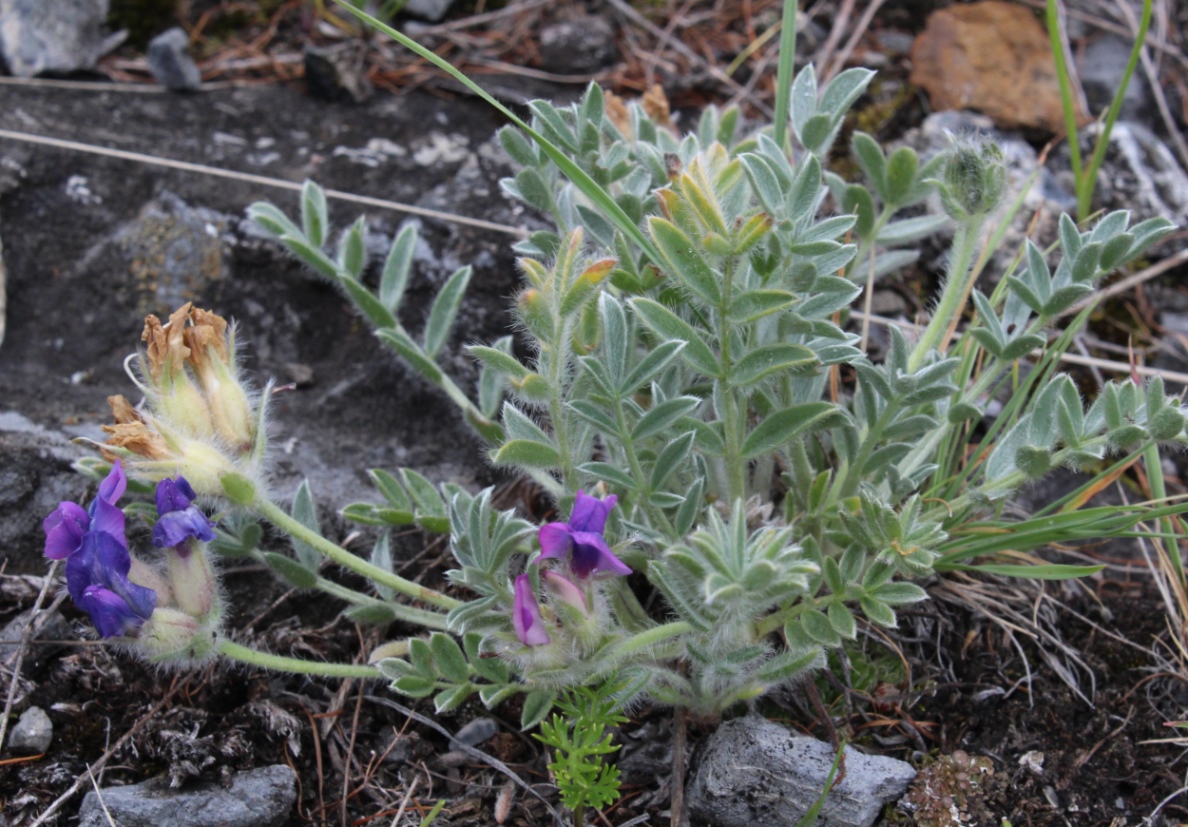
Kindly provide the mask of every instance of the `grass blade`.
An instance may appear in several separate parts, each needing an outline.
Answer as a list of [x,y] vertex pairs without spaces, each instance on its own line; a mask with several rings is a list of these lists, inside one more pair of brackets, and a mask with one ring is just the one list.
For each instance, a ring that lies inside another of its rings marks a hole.
[[339,7],[452,76],[523,130],[540,146],[542,150],[598,209],[611,222],[646,253],[653,262],[660,262],[661,258],[655,247],[608,192],[557,147],[450,63],[393,28],[381,22],[345,0],[333,0]]

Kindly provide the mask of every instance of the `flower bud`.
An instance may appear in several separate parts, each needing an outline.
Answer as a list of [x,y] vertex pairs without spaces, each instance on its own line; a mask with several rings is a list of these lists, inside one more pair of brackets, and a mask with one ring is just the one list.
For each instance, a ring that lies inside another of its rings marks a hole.
[[530,576],[522,574],[516,578],[514,586],[513,625],[517,637],[524,646],[536,646],[547,645],[551,640],[540,611],[540,607],[533,592]]
[[998,207],[1005,191],[1006,171],[1001,150],[996,144],[985,138],[956,138],[945,167],[942,195],[946,210],[955,219],[960,221],[971,217],[988,215]]
[[153,481],[183,474],[201,495],[224,496],[223,478],[233,474],[248,480],[255,489],[263,483],[263,462],[266,442],[261,415],[254,410],[253,395],[240,377],[235,362],[234,336],[225,319],[187,304],[173,314],[165,325],[155,316],[147,316],[142,339],[146,344],[135,378],[146,399],[138,408],[122,396],[108,398],[116,424],[103,427],[110,436],[102,451],[109,459],[122,458],[134,475]]
[[544,342],[552,341],[553,333],[553,319],[545,297],[540,291],[534,288],[529,288],[522,291],[516,299],[516,307],[518,315],[525,326],[533,335]]
[[217,641],[217,626],[200,620],[178,609],[159,608],[141,625],[136,647],[141,650],[154,662],[164,664],[175,662],[201,661],[210,658],[215,652]]

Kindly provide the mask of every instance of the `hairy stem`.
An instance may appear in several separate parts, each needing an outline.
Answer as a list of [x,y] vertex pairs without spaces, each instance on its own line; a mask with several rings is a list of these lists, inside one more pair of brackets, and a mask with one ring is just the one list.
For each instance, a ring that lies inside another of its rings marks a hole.
[[372,666],[309,661],[265,653],[235,643],[226,638],[217,645],[217,652],[226,657],[246,664],[274,670],[300,674],[347,678],[374,679],[382,678],[380,671]]
[[912,372],[918,371],[931,350],[944,348],[946,333],[960,314],[965,304],[971,288],[972,265],[978,237],[986,216],[973,216],[958,224],[955,234],[953,250],[941,298],[934,314],[908,360],[908,369]]
[[284,532],[312,547],[331,560],[340,565],[408,597],[448,610],[461,605],[460,601],[429,588],[421,586],[395,574],[380,568],[360,558],[327,539],[292,517],[270,500],[259,498],[252,505],[260,516]]

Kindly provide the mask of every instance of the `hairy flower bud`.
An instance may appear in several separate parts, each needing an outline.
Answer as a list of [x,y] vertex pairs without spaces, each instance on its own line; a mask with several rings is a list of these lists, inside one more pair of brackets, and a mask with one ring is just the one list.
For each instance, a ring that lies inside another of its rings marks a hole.
[[142,650],[151,661],[164,665],[206,660],[214,654],[218,636],[217,625],[196,618],[179,609],[158,608],[142,626],[137,641],[137,648]]
[[1001,150],[996,144],[986,139],[975,138],[956,138],[945,166],[942,196],[946,210],[955,219],[960,221],[971,217],[988,215],[999,206],[1006,187],[1006,171]]
[[219,496],[224,494],[223,478],[233,474],[261,484],[266,440],[262,415],[253,406],[254,397],[240,377],[235,362],[234,331],[216,314],[185,304],[163,325],[156,316],[147,316],[142,339],[147,345],[139,360],[136,382],[146,397],[141,406],[133,406],[123,395],[108,398],[116,424],[103,427],[110,437],[102,448],[108,459],[122,458],[133,475],[153,481],[184,474],[200,495]]

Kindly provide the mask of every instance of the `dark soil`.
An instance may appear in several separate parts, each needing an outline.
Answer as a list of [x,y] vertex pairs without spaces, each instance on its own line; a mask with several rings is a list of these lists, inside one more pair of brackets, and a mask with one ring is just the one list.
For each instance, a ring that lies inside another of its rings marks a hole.
[[[7,273],[7,334],[0,350],[0,414],[20,414],[0,424],[1,626],[34,602],[44,570],[38,521],[61,499],[87,499],[86,485],[68,466],[88,451],[66,442],[72,436],[101,438],[106,396],[133,390],[120,365],[138,342],[144,312],[166,313],[189,298],[239,321],[249,373],[298,385],[275,403],[276,487],[284,495],[309,475],[330,535],[348,533],[333,512],[353,499],[370,499],[364,469],[408,467],[474,488],[498,482],[505,505],[531,505],[515,482],[496,478],[454,410],[386,352],[338,295],[252,233],[241,218],[248,203],[266,197],[294,211],[297,195],[262,186],[26,143],[0,141],[0,230]],[[932,806],[948,793],[969,825],[1137,825],[1185,783],[1181,746],[1141,743],[1173,734],[1163,723],[1185,717],[1187,687],[1143,650],[1166,633],[1162,604],[1137,564],[1131,577],[1094,581],[1095,598],[1048,588],[1097,628],[1069,613],[1053,615],[1052,626],[1086,668],[1070,667],[1020,636],[1018,648],[988,619],[956,604],[949,585],[904,628],[896,643],[908,662],[845,693],[845,669],[819,682],[838,726],[862,748],[912,760],[940,795],[910,794],[917,805]],[[38,758],[0,755],[0,826],[30,824],[126,732],[137,730],[97,779],[101,785],[133,783],[162,774],[179,783],[271,764],[292,765],[300,780],[299,800],[288,824],[389,824],[411,789],[404,824],[416,824],[439,797],[448,801],[438,825],[472,825],[507,824],[548,825],[549,811],[498,771],[451,749],[446,737],[391,705],[405,703],[382,686],[277,675],[220,663],[190,672],[161,672],[106,646],[79,639],[64,645],[34,644],[38,666],[19,686],[17,712],[34,702],[48,711],[56,728],[51,752]],[[378,96],[363,107],[312,101],[298,85],[223,88],[193,96],[0,86],[0,127],[300,182],[310,176],[329,188],[427,206],[518,226],[527,221],[498,194],[503,161],[487,144],[499,123],[483,105],[422,95]],[[223,566],[237,638],[281,654],[349,661],[411,630],[360,628],[339,617],[335,604],[291,590],[259,568],[229,559]],[[416,330],[438,285],[462,263],[476,266],[470,294],[447,352],[461,384],[475,379],[461,346],[507,333],[504,310],[517,282],[509,237],[425,218],[407,325]],[[642,813],[667,824],[672,719],[667,711],[640,709],[623,731],[624,798],[600,823],[621,824]],[[515,700],[490,713],[475,703],[437,720],[450,733],[479,715],[497,719],[500,732],[480,746],[557,806],[539,744],[518,730]],[[442,586],[446,550],[439,539],[411,532],[397,538],[403,573]],[[780,717],[825,737],[799,690],[791,689]],[[889,3],[883,25],[915,30],[929,3]],[[895,823],[956,824],[943,808],[887,815]],[[371,209],[370,232],[390,238],[403,216]],[[194,208],[215,228],[212,247],[184,229]],[[915,102],[894,109],[880,127],[899,132],[918,113]],[[200,264],[173,273],[153,259],[183,249]],[[436,132],[461,150],[413,160]],[[691,105],[723,95],[682,80],[680,95]],[[347,226],[362,208],[331,203],[336,229]],[[898,662],[882,642],[867,637],[870,662]],[[1188,818],[1179,798],[1162,808],[1163,824]],[[187,207],[160,220],[151,210],[175,196]],[[56,823],[72,824],[77,798],[66,805]],[[80,630],[84,619],[66,602],[61,609]],[[374,149],[378,139],[406,149],[403,154]],[[406,704],[431,717],[431,703]]]

